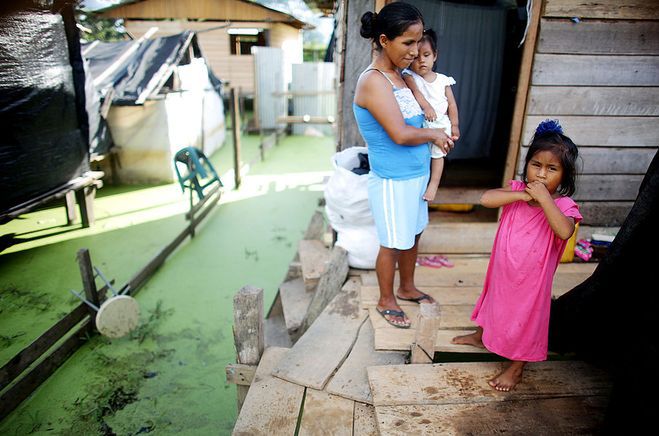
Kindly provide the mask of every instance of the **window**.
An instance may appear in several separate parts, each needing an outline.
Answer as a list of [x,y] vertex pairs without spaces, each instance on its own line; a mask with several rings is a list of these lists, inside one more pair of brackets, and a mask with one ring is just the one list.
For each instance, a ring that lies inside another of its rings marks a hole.
[[266,30],[247,28],[238,28],[236,29],[229,29],[228,31],[230,38],[230,50],[232,55],[247,55],[251,54],[251,47],[256,46],[267,46],[266,35]]

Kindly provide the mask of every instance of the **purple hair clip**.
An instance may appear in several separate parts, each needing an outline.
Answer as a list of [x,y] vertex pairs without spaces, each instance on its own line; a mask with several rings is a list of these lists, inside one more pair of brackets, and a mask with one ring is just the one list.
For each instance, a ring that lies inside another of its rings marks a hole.
[[563,134],[563,130],[558,120],[552,120],[546,119],[548,120],[543,121],[538,125],[534,134],[538,135],[546,133],[554,133]]

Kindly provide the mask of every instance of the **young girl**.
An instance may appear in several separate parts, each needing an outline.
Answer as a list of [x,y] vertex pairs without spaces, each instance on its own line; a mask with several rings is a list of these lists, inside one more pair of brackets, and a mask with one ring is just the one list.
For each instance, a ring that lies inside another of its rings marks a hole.
[[[459,139],[460,134],[459,129],[458,108],[450,86],[456,83],[453,78],[434,72],[432,68],[438,57],[436,33],[431,29],[426,29],[418,46],[419,54],[409,68],[403,71],[403,77],[424,112],[426,122],[423,127],[439,128],[444,130],[453,141]],[[445,153],[435,145],[431,145],[431,177],[427,188],[423,196],[424,200],[431,201],[435,198],[443,170]]]
[[522,182],[513,180],[507,187],[486,191],[481,198],[481,205],[493,208],[503,207],[500,223],[496,234],[483,290],[471,317],[479,326],[475,333],[454,338],[453,343],[479,346],[510,360],[510,365],[487,383],[498,391],[510,391],[521,381],[524,367],[527,362],[547,360],[548,328],[553,277],[568,240],[574,232],[575,224],[582,219],[576,204],[570,197],[575,189],[577,147],[563,132],[557,121],[546,120],[538,126],[526,156]]

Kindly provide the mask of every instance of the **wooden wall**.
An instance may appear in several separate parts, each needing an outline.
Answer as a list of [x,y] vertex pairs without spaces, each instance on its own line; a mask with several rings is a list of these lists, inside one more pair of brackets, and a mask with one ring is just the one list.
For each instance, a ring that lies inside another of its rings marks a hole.
[[599,0],[595,4],[570,0],[545,0],[540,20],[528,91],[521,135],[521,146],[515,173],[520,176],[527,149],[537,124],[544,119],[559,119],[566,133],[579,146],[582,159],[582,170],[574,197],[581,207],[586,225],[620,226],[633,204],[642,179],[652,158],[659,147],[659,20],[659,3],[655,0],[635,1]]
[[[154,36],[164,36],[179,33],[185,30],[192,30],[198,32],[197,36],[202,52],[208,61],[215,75],[223,81],[229,81],[229,87],[240,87],[241,92],[249,94],[254,93],[254,61],[252,55],[232,55],[230,51],[230,40],[227,28],[204,31],[222,26],[222,22],[175,20],[171,21],[157,20],[126,20],[125,25],[126,29],[136,38],[141,37],[150,27],[158,27],[158,31]],[[301,31],[286,24],[259,22],[243,22],[233,24],[231,28],[257,28],[270,29],[270,46],[283,48],[285,44],[290,53],[285,59],[289,64],[302,62],[302,40]]]

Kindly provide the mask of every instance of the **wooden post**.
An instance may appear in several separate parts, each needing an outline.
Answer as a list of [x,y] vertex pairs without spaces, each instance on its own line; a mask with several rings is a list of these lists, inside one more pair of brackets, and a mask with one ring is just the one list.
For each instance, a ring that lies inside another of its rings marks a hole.
[[301,324],[297,332],[296,340],[305,332],[334,297],[338,294],[346,280],[349,271],[348,258],[348,252],[343,248],[339,246],[334,246],[330,255],[330,259],[325,270],[320,278],[315,292],[304,319]]
[[68,191],[65,195],[65,205],[67,220],[67,225],[71,225],[75,223],[77,217],[76,210],[76,206],[75,193],[72,191]]
[[97,188],[93,185],[84,187],[76,191],[75,194],[80,210],[82,225],[83,229],[91,226],[94,222],[93,202],[95,197],[96,189]]
[[412,345],[411,350],[411,363],[415,364],[422,363],[432,363],[434,354],[434,348],[439,320],[439,306],[436,302],[431,304],[423,303],[419,305],[419,311],[415,341]]
[[[77,253],[77,259],[82,279],[82,282],[85,294],[86,300],[98,308],[100,305],[100,300],[96,286],[94,274],[91,260],[89,250],[82,248]],[[95,320],[96,312],[90,306],[89,310],[91,318],[91,327],[95,329]]]
[[[260,359],[264,349],[264,320],[263,297],[263,289],[247,285],[243,287],[234,297],[233,301],[234,315],[234,322],[233,331],[237,357],[237,363],[247,365],[258,365]],[[237,385],[237,404],[239,413],[249,388],[249,386]]]
[[239,96],[239,89],[233,88],[231,90],[231,104],[232,112],[231,110],[233,135],[234,153],[234,173],[235,187],[238,188],[241,182],[240,167],[240,155],[241,147],[240,142],[241,134]]

